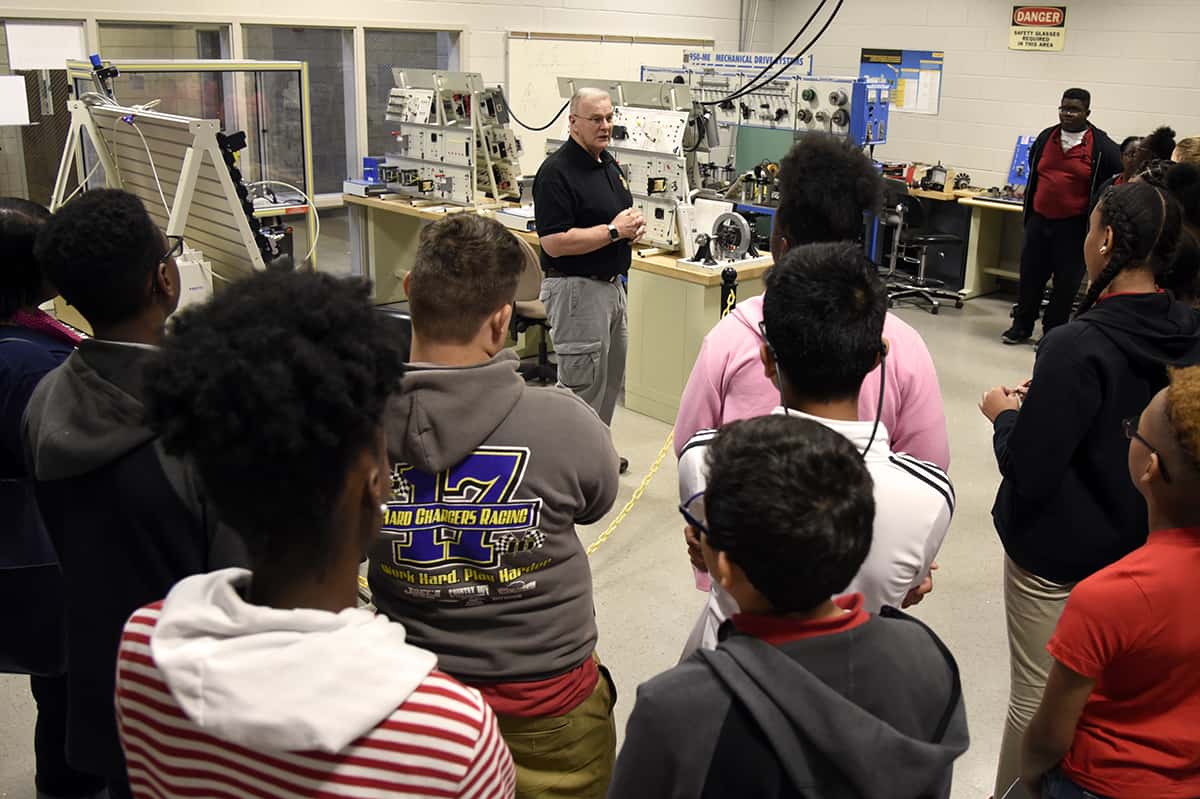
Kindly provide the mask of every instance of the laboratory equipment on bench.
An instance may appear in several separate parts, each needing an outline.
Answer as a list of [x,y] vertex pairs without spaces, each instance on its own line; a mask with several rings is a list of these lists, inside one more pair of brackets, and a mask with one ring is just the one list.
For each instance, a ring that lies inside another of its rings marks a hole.
[[[51,210],[57,210],[81,189],[94,185],[96,171],[103,168],[103,186],[124,189],[140,197],[150,217],[170,236],[181,236],[187,245],[204,253],[195,262],[211,262],[216,277],[228,281],[272,265],[291,266],[291,258],[280,259],[290,248],[290,233],[264,230],[254,215],[249,190],[235,164],[234,153],[246,145],[244,132],[228,136],[221,132],[219,120],[204,120],[117,105],[112,100],[69,100],[70,126],[51,201]],[[67,191],[72,165],[79,170],[79,189]],[[96,163],[86,172],[90,160]]]
[[937,164],[928,168],[921,180],[919,185],[922,190],[937,192],[944,192],[948,176],[948,170],[943,166],[939,160]]
[[762,250],[752,222],[744,214],[737,211],[732,203],[698,198],[694,206],[694,214],[691,228],[687,232],[687,245],[684,249],[684,257],[678,260],[682,264],[716,269],[732,265],[737,266],[771,262],[771,256]]
[[502,89],[484,86],[480,73],[393,68],[396,87],[389,91],[386,120],[398,123],[393,148],[378,167],[378,178],[390,191],[417,198],[459,205],[482,205],[489,195],[494,203],[502,199],[519,197],[521,174],[518,159],[522,145],[508,125],[509,116]]
[[[80,192],[99,186],[124,189],[140,197],[152,219],[169,235],[183,237],[183,254],[176,259],[182,269],[208,270],[191,282],[184,276],[189,298],[216,279],[219,286],[261,269],[304,267],[315,269],[319,221],[312,197],[307,63],[296,61],[166,60],[104,60],[97,54],[88,59],[69,59],[64,65],[75,99],[68,101],[69,127],[51,201],[56,209]],[[302,102],[281,108],[266,103],[267,86],[296,91]],[[307,254],[293,252],[294,228],[284,218],[303,216]],[[198,81],[227,87],[223,105],[205,92],[198,96],[190,90]],[[285,144],[266,133],[278,125],[296,133],[286,143],[286,159],[279,156]],[[272,180],[272,165],[286,163],[289,183]]]
[[863,77],[808,77],[797,81],[796,86],[799,96],[796,124],[796,133],[823,132],[846,137],[861,148],[886,143],[890,116],[890,89],[886,83]]

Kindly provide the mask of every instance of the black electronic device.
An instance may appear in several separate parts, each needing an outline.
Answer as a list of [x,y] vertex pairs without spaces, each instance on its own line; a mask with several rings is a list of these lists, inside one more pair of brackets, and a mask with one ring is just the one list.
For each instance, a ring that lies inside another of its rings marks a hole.
[[714,266],[718,263],[713,257],[711,246],[711,238],[708,234],[700,233],[695,237],[696,251],[694,260],[702,263],[707,266]]
[[945,185],[948,174],[948,171],[939,161],[938,164],[926,170],[919,184],[921,189],[929,191],[942,192],[945,190]]

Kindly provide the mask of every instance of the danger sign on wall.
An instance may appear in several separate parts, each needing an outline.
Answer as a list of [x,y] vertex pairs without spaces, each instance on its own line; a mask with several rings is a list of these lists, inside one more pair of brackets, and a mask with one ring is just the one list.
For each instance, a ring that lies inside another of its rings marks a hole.
[[1045,6],[1013,5],[1009,49],[1017,50],[1060,51],[1064,48],[1065,32],[1066,6]]

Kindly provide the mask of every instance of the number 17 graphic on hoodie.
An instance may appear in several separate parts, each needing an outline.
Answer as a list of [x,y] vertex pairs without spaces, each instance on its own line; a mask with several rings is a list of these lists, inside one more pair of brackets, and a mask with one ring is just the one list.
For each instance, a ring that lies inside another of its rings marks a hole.
[[[395,463],[392,474],[392,498],[388,504],[382,532],[389,538],[393,564],[397,567],[435,567],[459,564],[484,568],[498,567],[503,553],[539,549],[545,540],[537,531],[541,516],[541,499],[517,500],[512,497],[523,480],[530,453],[528,448],[480,447],[451,469],[435,474],[425,473],[406,463]],[[491,583],[484,575],[476,574],[476,578]]]

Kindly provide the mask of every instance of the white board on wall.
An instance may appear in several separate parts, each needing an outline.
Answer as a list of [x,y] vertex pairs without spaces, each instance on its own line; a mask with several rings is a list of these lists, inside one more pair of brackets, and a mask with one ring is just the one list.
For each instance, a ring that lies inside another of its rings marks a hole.
[[[557,77],[570,77],[639,81],[642,65],[682,67],[684,52],[714,46],[713,42],[678,39],[639,39],[635,37],[587,37],[511,32],[507,44],[507,97],[514,112],[526,125],[541,126],[551,119],[565,101],[559,96]],[[520,161],[523,174],[532,176],[543,161],[546,138],[565,138],[567,134],[567,112],[562,115],[548,130],[537,132],[527,130],[513,122],[512,126],[524,147]]]
[[66,60],[78,60],[86,58],[86,45],[83,24],[78,22],[23,22],[9,21],[5,23],[10,66],[11,70],[65,69]]
[[0,126],[24,126],[30,124],[25,78],[21,76],[0,76]]

